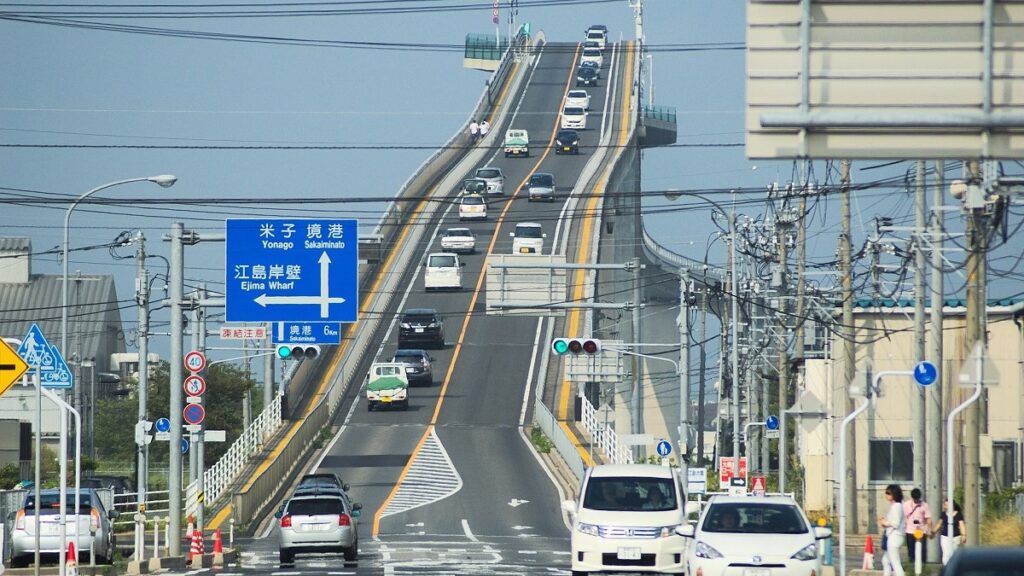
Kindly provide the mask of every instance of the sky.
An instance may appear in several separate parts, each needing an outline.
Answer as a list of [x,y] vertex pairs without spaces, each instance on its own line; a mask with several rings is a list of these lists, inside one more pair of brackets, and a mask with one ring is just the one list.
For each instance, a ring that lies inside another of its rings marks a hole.
[[[467,33],[495,33],[488,1],[422,0],[409,5],[479,4],[482,9],[408,14],[221,18],[118,18],[68,14],[67,20],[164,30],[164,34],[139,34],[0,19],[0,146],[0,200],[16,195],[53,198],[53,204],[26,206],[5,202],[3,235],[30,236],[36,253],[59,246],[67,200],[112,180],[169,173],[180,179],[172,189],[139,182],[99,193],[123,202],[104,206],[81,205],[72,216],[71,248],[110,244],[122,231],[143,231],[151,254],[168,256],[168,246],[159,240],[176,220],[201,233],[221,233],[225,216],[311,216],[360,218],[366,231],[376,222],[384,202],[343,202],[356,198],[390,199],[419,165],[464,123],[481,93],[487,73],[463,68],[461,46]],[[643,152],[643,190],[756,188],[793,178],[792,162],[751,162],[744,157],[743,143],[745,3],[740,1],[645,0],[645,32],[652,54],[655,104],[677,108],[680,146]],[[633,12],[626,0],[593,1],[574,4],[521,0],[518,17],[553,41],[578,42],[589,24],[606,23],[613,39],[634,38]],[[645,202],[646,224],[660,242],[696,259],[724,263],[721,241],[706,249],[715,229],[704,210],[679,210],[682,203],[655,197]],[[909,224],[913,198],[890,189],[854,198],[855,246],[862,242],[880,213]],[[130,301],[134,292],[135,260],[116,259],[106,248],[73,252],[70,270],[115,274],[119,299]],[[209,243],[186,249],[187,285],[203,280],[214,290],[223,285],[223,245]],[[812,258],[832,259],[836,242],[838,202],[834,194],[816,205],[811,233]],[[993,280],[993,292],[1008,296],[1019,291],[1021,277],[1013,262],[1024,250],[1019,234],[1003,247],[998,265],[1016,274]],[[912,164],[869,170],[874,163],[856,163],[855,183],[901,174]],[[451,50],[356,48],[324,45],[341,42],[442,45]],[[35,273],[60,273],[55,254],[40,254],[32,260]],[[386,149],[281,150],[280,146],[369,146]],[[197,38],[198,33],[263,38],[259,43]],[[347,1],[303,8],[364,9],[374,3]],[[43,10],[40,4],[0,4],[5,13]],[[148,198],[175,198],[178,205],[140,205]],[[288,6],[297,11],[294,0],[272,3],[253,0],[248,6]],[[338,198],[337,204],[298,204],[304,198]],[[231,206],[194,204],[208,198],[239,201]],[[815,177],[836,179],[823,163],[815,163]],[[129,335],[134,327],[134,310],[122,313]],[[754,218],[765,211],[760,205],[740,208]],[[86,12],[93,4],[76,1],[65,4]],[[267,38],[288,39],[293,45],[265,42]],[[276,147],[271,149],[216,149],[212,147]],[[162,261],[150,260],[154,273],[161,273]],[[161,6],[158,2],[139,1],[131,6]],[[115,255],[128,257],[135,249],[122,248]],[[166,339],[153,344],[165,356]],[[501,0],[502,29],[508,4]],[[394,150],[387,146],[412,146],[420,149]]]

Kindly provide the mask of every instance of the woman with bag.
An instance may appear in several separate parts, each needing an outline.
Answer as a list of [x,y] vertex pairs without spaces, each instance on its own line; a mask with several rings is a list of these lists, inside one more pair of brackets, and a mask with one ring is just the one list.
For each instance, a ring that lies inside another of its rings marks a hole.
[[879,518],[879,524],[884,530],[883,546],[884,554],[882,559],[884,575],[905,576],[900,557],[900,550],[905,540],[905,516],[902,503],[903,495],[900,486],[896,484],[890,484],[885,491],[885,496],[889,506],[885,516]]

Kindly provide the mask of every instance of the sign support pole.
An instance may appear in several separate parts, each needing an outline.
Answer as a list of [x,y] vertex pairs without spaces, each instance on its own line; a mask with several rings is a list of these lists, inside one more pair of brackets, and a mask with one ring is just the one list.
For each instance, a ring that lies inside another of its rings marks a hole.
[[169,398],[170,440],[168,484],[169,496],[169,526],[168,555],[172,557],[181,555],[182,470],[182,456],[179,448],[182,438],[182,387],[183,357],[182,342],[183,332],[182,311],[183,289],[183,239],[184,227],[183,222],[173,222],[170,236],[171,247],[170,268],[170,325],[171,337],[169,363]]

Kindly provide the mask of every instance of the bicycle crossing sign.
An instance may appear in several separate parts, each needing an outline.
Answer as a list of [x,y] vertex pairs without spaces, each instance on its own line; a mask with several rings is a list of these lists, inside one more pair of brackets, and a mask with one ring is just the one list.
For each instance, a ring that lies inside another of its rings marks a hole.
[[47,341],[37,324],[33,323],[17,352],[29,366],[30,370],[39,371],[41,384],[48,388],[58,388],[65,389],[73,387],[73,375],[59,350]]

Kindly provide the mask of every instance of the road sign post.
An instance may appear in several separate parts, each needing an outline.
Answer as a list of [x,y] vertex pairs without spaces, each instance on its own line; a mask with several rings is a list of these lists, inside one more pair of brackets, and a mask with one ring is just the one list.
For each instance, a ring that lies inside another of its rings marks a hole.
[[227,322],[261,322],[284,321],[322,322],[355,322],[358,314],[358,221],[353,219],[328,220],[300,219],[227,219],[226,224],[226,291],[225,314]]

